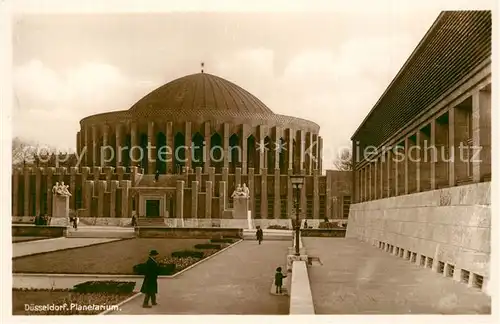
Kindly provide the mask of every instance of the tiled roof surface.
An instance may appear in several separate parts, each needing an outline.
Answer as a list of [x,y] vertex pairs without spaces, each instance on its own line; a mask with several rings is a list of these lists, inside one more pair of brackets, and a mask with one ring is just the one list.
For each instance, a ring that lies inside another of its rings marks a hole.
[[362,146],[373,145],[378,146],[396,133],[419,114],[427,109],[440,97],[455,86],[464,77],[482,64],[491,57],[491,11],[446,11],[441,14],[397,75],[355,133],[351,139],[362,142]]

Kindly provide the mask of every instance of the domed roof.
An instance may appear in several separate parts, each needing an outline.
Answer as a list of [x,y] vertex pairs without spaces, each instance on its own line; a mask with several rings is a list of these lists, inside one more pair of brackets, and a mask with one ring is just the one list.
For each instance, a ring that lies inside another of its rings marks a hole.
[[257,98],[245,90],[233,83],[217,76],[205,73],[198,73],[179,78],[168,83],[156,89],[141,99],[129,109],[133,113],[144,113],[147,111],[153,111],[157,112],[163,110],[173,111],[187,113],[201,113],[213,112],[217,115],[227,113],[231,115],[240,115],[244,116],[255,115],[273,115],[274,113],[263,103]]

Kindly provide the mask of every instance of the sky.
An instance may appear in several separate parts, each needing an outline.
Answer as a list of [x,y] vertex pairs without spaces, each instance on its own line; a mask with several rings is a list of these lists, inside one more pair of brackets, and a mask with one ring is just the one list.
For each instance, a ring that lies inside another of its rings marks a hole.
[[233,13],[221,12],[90,14],[17,14],[12,18],[13,70],[14,98],[12,116],[12,135],[63,149],[74,149],[80,120],[88,115],[116,110],[126,110],[149,92],[174,79],[200,71],[200,63],[205,62],[205,72],[219,76],[237,84],[257,97],[276,113],[309,119],[319,124],[324,148],[324,167],[330,169],[339,149],[350,145],[351,136],[374,105],[439,14],[440,9],[423,7],[401,11],[382,7],[375,12],[356,10],[333,12],[273,12]]

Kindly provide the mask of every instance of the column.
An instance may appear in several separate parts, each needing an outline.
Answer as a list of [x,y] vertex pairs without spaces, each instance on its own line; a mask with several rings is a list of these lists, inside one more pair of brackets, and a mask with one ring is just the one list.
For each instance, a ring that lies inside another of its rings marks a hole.
[[[302,219],[306,219],[307,213],[307,199],[306,195],[307,185],[306,186],[307,182],[305,180],[300,193],[300,218]],[[301,170],[301,174],[305,176],[306,171],[307,170],[303,169]]]
[[[289,175],[293,174],[294,167],[293,169],[294,154],[293,137],[294,132],[293,129],[289,129],[291,128],[287,129],[287,145],[288,153],[287,151],[288,157],[288,168],[289,172],[288,173]],[[290,169],[292,172],[293,173],[290,173]]]
[[89,131],[89,127],[87,126],[83,126],[85,127],[81,130],[84,132],[84,137],[85,147],[82,149],[85,151],[84,162],[86,166],[90,165],[91,164],[93,160],[93,155],[92,157],[93,151],[93,147],[92,149],[90,143],[91,139],[91,135]]
[[[41,198],[41,187],[42,173],[40,168],[36,167],[35,170],[36,176],[35,174],[36,179],[35,188],[36,192],[35,193],[35,216],[37,216],[41,215],[41,208],[40,204]],[[70,187],[74,189],[74,186]],[[15,214],[13,213],[13,215],[17,215]]]
[[94,166],[98,165],[99,161],[98,150],[98,139],[97,128],[94,124],[92,127],[92,155],[93,159],[92,164]]
[[305,153],[304,155],[305,147],[305,133],[303,130],[299,130],[299,140],[298,138],[300,150],[299,152],[300,156],[300,164],[298,169],[301,170],[298,172],[302,173],[302,170],[305,170]]
[[193,181],[191,184],[191,190],[192,188],[191,197],[191,217],[194,218],[199,218],[198,215],[198,197],[199,185],[199,181]]
[[257,147],[259,157],[258,158],[258,169],[259,173],[262,173],[262,169],[267,167],[267,161],[264,161],[265,155],[265,151],[264,146],[265,138],[263,126],[259,125],[257,131],[257,138],[256,149]]
[[379,182],[378,193],[378,198],[383,199],[385,194],[384,187],[384,178],[385,158],[385,152],[382,152],[377,169],[378,173],[378,178],[377,178]]
[[129,191],[132,185],[131,181],[127,180],[122,180],[121,182],[120,180],[121,198],[121,206],[122,212],[121,217],[127,218],[131,218],[131,212],[132,212],[129,208]]
[[235,183],[236,185],[241,184],[242,184],[241,180],[241,176],[242,170],[241,168],[235,168]]
[[260,193],[261,197],[261,201],[260,210],[261,218],[264,219],[268,218],[268,205],[267,196],[268,198],[267,191],[267,169],[263,168],[265,169],[261,169],[261,191]]
[[311,132],[306,132],[305,135],[305,143],[304,156],[306,175],[310,175],[311,174],[312,156],[311,158],[312,151],[311,147],[312,143],[312,136]]
[[223,126],[223,150],[224,158],[223,160],[224,164],[224,168],[228,168],[229,166],[229,125],[228,123],[224,123]]
[[433,118],[430,122],[430,146],[431,150],[430,151],[430,182],[431,190],[435,190],[436,188],[436,165],[437,161],[436,148],[436,120]]
[[113,218],[117,217],[116,212],[116,193],[119,183],[119,182],[115,180],[111,180],[113,181],[110,181],[110,213],[109,217]]
[[176,185],[176,211],[176,215],[175,215],[177,219],[183,219],[184,213],[183,215],[184,209],[184,181],[182,180],[177,180]]
[[386,153],[387,158],[386,159],[386,184],[387,182],[386,189],[386,196],[391,198],[392,192],[391,186],[393,185],[392,170],[393,172],[393,158],[392,154],[393,154],[391,150],[388,150]]
[[101,217],[105,217],[104,212],[104,203],[105,203],[104,199],[105,195],[104,195],[107,188],[107,182],[104,180],[99,180],[98,182],[97,180],[98,189],[97,187],[98,205],[98,212],[97,210],[98,215],[96,216]]
[[219,218],[222,219],[223,217],[223,213],[226,208],[227,202],[227,182],[221,181],[219,183]]
[[205,152],[204,173],[208,173],[208,171],[211,165],[210,151],[211,147],[211,132],[210,123],[205,121],[204,126],[204,132]]
[[320,176],[322,173],[323,165],[322,161],[323,143],[323,138],[321,137],[319,137],[319,141],[318,146],[319,144],[318,151],[318,160],[319,166],[318,164],[319,171]]
[[448,175],[449,186],[451,187],[455,186],[456,182],[455,173],[455,163],[454,161],[457,156],[459,157],[455,151],[456,150],[455,145],[455,107],[450,107],[448,114],[449,121],[448,128],[448,146],[449,150]]
[[88,180],[85,182],[84,193],[85,198],[84,200],[85,204],[84,205],[85,212],[85,216],[88,217],[92,216],[92,200],[94,188],[94,181]]
[[288,171],[287,191],[287,218],[292,219],[294,214],[294,203],[293,205],[294,200],[293,187],[291,183],[290,177],[293,173],[293,170],[289,168]]
[[168,174],[172,174],[173,172],[173,165],[175,160],[174,157],[175,151],[173,133],[173,123],[171,122],[166,122],[165,137],[166,135],[167,156],[166,158],[167,162],[166,173]]
[[107,162],[106,161],[108,158],[108,151],[107,149],[103,149],[103,147],[106,147],[109,143],[109,128],[107,125],[103,125],[102,128],[103,140],[102,147],[99,147],[100,152],[99,157],[100,155],[100,165],[103,167],[107,166]]
[[[394,189],[394,196],[398,196],[400,192],[399,191],[399,182],[398,169],[400,169],[400,165],[399,158],[394,155],[396,154],[393,154],[393,169]],[[398,151],[398,147],[396,144],[396,148]]]
[[420,192],[421,190],[421,169],[422,163],[421,165],[422,153],[421,155],[422,149],[421,143],[422,139],[422,135],[420,130],[419,129],[416,133],[416,142],[417,152],[412,158],[416,157],[415,164],[416,173],[415,176],[416,188],[416,192]]
[[473,95],[472,112],[472,128],[473,156],[472,167],[473,181],[476,182],[485,181],[485,178],[491,178],[491,92],[486,90],[481,90]]
[[82,147],[81,144],[81,133],[79,130],[76,135],[76,154],[79,155],[81,154]]
[[23,216],[31,216],[29,205],[30,205],[30,197],[31,199],[30,190],[30,184],[31,168],[25,167],[23,171],[24,179],[24,189],[23,187],[24,194],[24,198],[23,202],[24,206],[23,212]]
[[276,219],[279,219],[281,215],[281,204],[280,183],[280,172],[279,168],[274,170],[274,206],[273,211],[274,215],[272,216]]
[[123,152],[121,149],[123,144],[122,143],[122,127],[124,127],[120,124],[116,124],[115,137],[115,154],[116,158],[115,159],[116,163],[115,164],[116,168],[121,167],[123,164]]
[[280,159],[280,150],[279,150],[277,145],[281,145],[281,130],[279,127],[275,127],[274,138],[274,143],[271,143],[271,145],[270,149],[273,150],[274,150],[274,169],[280,169],[279,161]]
[[404,161],[404,187],[404,193],[407,194],[409,193],[409,176],[410,178],[409,169],[409,155],[408,157],[409,151],[409,138],[406,136],[404,140],[404,152],[405,156]]
[[[78,172],[78,168],[76,167],[70,167],[70,179],[69,188],[72,195],[70,197],[70,208],[76,210],[75,198],[76,190],[76,175]],[[38,182],[37,184],[37,198],[38,196]],[[38,203],[38,198],[37,201]]]
[[368,177],[367,175],[368,195],[368,200],[372,200],[373,198],[373,192],[372,187],[373,189],[372,180],[372,163],[370,163],[367,165]]
[[318,170],[316,169],[314,170],[313,171],[313,218],[318,220],[319,216],[319,185]]
[[206,193],[205,198],[206,196],[205,207],[205,218],[210,219],[212,218],[212,204],[213,182],[211,181],[206,181]]
[[19,173],[20,173],[18,169],[14,169],[13,172],[12,196],[13,203],[12,206],[12,215],[15,216],[19,216],[19,205],[18,207],[19,201]]
[[375,200],[379,198],[378,195],[378,190],[379,186],[378,179],[379,179],[378,172],[378,167],[379,169],[378,162],[378,158],[376,158],[373,164],[373,199]]
[[131,145],[130,152],[131,160],[130,166],[138,166],[138,153],[137,148],[138,144],[137,125],[134,121],[131,124]]
[[[208,178],[209,178],[208,180],[212,182],[213,185],[212,190],[214,190],[214,186],[216,185],[215,180],[215,167],[210,167],[208,171]],[[214,193],[213,191],[212,194]]]
[[148,162],[148,174],[155,174],[156,170],[156,159],[157,155],[156,150],[156,140],[154,122],[148,122],[147,128],[148,144],[147,160]]
[[[325,196],[326,202],[325,200],[326,217],[330,218],[330,217],[332,213],[332,171],[330,170],[326,170],[326,189]],[[357,201],[360,203],[361,199]],[[361,191],[360,192],[359,188],[358,189],[359,194]],[[358,173],[360,173],[360,170],[358,170]]]
[[222,181],[226,182],[226,184],[230,183],[228,181],[228,173],[229,175],[228,171],[229,171],[227,167],[223,167],[222,170]]
[[186,169],[186,174],[192,173],[190,170],[192,165],[191,160],[192,162],[192,126],[191,122],[186,122],[185,125],[185,140],[186,152],[185,150],[186,158],[186,165],[185,163]]
[[247,139],[249,132],[248,128],[250,127],[244,123],[242,126],[241,138],[242,150],[242,174],[245,175],[247,174],[248,165],[247,161],[248,147],[248,143]]
[[250,204],[249,209],[250,209],[252,213],[252,217],[255,218],[255,194],[254,175],[255,169],[253,168],[249,168],[248,171],[248,186],[250,195],[250,199],[249,204]]

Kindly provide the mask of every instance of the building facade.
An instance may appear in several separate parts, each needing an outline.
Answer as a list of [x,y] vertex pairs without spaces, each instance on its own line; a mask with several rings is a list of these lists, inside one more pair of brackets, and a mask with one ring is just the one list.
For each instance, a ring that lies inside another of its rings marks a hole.
[[470,285],[488,291],[491,219],[490,198],[491,163],[491,12],[487,11],[442,12],[397,75],[352,137],[354,161],[353,183],[354,187],[354,203],[351,207],[347,235],[365,240],[384,249]]
[[51,215],[51,189],[56,181],[67,183],[73,193],[69,206],[81,216],[110,219],[129,218],[135,213],[139,217],[159,216],[169,218],[224,219],[224,211],[231,208],[231,194],[238,184],[246,183],[250,190],[250,208],[254,217],[262,219],[289,219],[293,213],[293,193],[289,179],[291,174],[302,174],[306,177],[300,203],[302,217],[314,219],[333,218],[346,218],[351,198],[350,172],[326,171],[326,175],[322,175],[322,141],[317,123],[298,118],[275,114],[257,98],[233,83],[202,71],[170,82],[151,92],[127,110],[93,115],[80,120],[80,130],[76,136],[77,155],[83,157],[81,165],[65,167],[39,166],[13,170],[13,216]]

